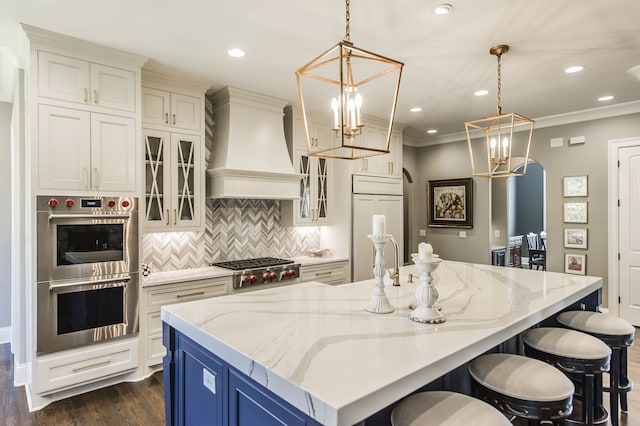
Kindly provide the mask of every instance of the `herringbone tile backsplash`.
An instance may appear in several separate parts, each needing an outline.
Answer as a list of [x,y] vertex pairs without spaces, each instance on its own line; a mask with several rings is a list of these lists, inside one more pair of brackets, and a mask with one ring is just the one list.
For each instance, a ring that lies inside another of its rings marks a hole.
[[[141,260],[151,266],[152,271],[166,271],[207,266],[213,262],[269,256],[288,258],[306,254],[310,248],[320,247],[320,232],[318,227],[304,228],[289,228],[280,225],[280,202],[276,200],[207,199],[205,213],[205,232],[182,232],[148,233],[142,235]],[[214,125],[212,104],[209,97],[205,97],[205,164],[208,164],[212,146]]]
[[220,199],[218,200],[207,200],[204,232],[183,232],[149,233],[143,234],[141,256],[142,260],[151,266],[152,271],[165,271],[208,266],[210,262],[268,256],[288,258],[306,254],[309,249],[319,247],[320,243],[320,233],[318,228],[294,228],[280,226],[280,202],[275,200],[254,200]]

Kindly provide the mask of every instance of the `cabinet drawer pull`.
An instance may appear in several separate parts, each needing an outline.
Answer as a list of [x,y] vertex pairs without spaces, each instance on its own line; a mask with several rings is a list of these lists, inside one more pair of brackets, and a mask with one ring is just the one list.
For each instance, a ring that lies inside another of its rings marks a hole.
[[174,225],[177,225],[177,209],[174,209]]
[[170,222],[169,223],[170,219],[170,211],[168,208],[166,211],[166,225],[168,226]]
[[98,168],[94,168],[95,181],[94,184],[95,189],[98,189],[99,185],[99,170]]
[[72,369],[74,373],[84,370],[96,367],[105,365],[110,364],[112,360],[110,359],[106,359],[106,360],[87,365],[77,367],[73,367],[73,369]]
[[165,124],[169,124],[169,114],[167,113],[165,113]]
[[94,90],[94,103],[97,104],[98,104],[98,94],[97,90]]
[[88,101],[88,90],[89,89],[85,88],[83,90],[83,98],[85,103],[89,102]]
[[204,290],[201,291],[184,294],[178,294],[177,293],[176,298],[181,298],[190,297],[204,295]]
[[328,272],[318,272],[314,275],[319,276],[325,276],[330,275],[334,272],[330,271],[326,271]]
[[88,184],[89,178],[88,174],[89,172],[87,167],[85,167],[83,168],[82,187],[83,185],[84,189],[88,189]]
[[172,117],[173,119],[173,125],[176,125],[176,115],[175,113],[171,116],[174,116]]

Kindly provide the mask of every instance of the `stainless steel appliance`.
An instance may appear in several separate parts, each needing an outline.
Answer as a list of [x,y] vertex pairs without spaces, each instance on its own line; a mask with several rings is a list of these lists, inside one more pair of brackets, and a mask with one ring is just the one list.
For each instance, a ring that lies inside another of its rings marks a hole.
[[137,199],[129,197],[87,197],[39,196],[36,201],[37,209],[37,352],[41,354],[132,335],[138,333],[138,214]]
[[254,289],[262,288],[266,285],[272,285],[293,284],[299,282],[300,272],[300,264],[296,264],[293,260],[283,259],[271,257],[264,257],[213,263],[209,265],[233,270],[233,289],[247,289],[250,287]]

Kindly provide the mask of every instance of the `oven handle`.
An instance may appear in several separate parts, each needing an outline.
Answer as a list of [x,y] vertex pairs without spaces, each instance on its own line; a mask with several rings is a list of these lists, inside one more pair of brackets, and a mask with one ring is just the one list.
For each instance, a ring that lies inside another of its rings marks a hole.
[[49,220],[56,219],[70,219],[83,218],[94,219],[130,219],[130,214],[49,214]]
[[62,288],[73,287],[73,286],[84,285],[100,284],[109,283],[119,283],[112,287],[123,287],[127,285],[127,281],[130,281],[130,278],[126,278],[115,278],[96,280],[79,281],[66,283],[62,284],[49,284],[49,290],[52,291]]

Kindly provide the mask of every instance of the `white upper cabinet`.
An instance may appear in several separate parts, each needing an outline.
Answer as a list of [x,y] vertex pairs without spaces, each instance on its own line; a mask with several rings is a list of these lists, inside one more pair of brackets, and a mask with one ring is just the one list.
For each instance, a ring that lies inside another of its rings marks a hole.
[[[400,177],[402,176],[402,135],[401,131],[393,129],[389,147],[390,153],[365,158],[352,161],[352,172],[360,174],[367,174]],[[387,128],[378,127],[374,124],[365,121],[365,125],[362,137],[367,141],[371,141],[371,146],[384,146],[387,135]]]
[[198,131],[202,128],[202,121],[201,112],[203,100],[197,97],[179,93],[175,93],[150,87],[142,86],[142,103],[143,115],[142,119],[145,124],[153,124],[167,126],[182,129]]
[[136,112],[136,77],[134,72],[118,68],[39,50],[38,55],[38,93],[41,98],[45,98],[94,106],[100,108]]
[[148,232],[179,231],[200,231],[204,229],[205,196],[204,131],[204,96],[206,85],[169,77],[147,70],[142,71],[142,124],[144,160],[143,167],[144,195],[143,202],[144,210],[143,229]]
[[136,192],[136,136],[135,120],[131,118],[89,112],[40,104],[38,115],[39,133],[38,168],[38,185],[41,190],[114,191],[121,192]]

